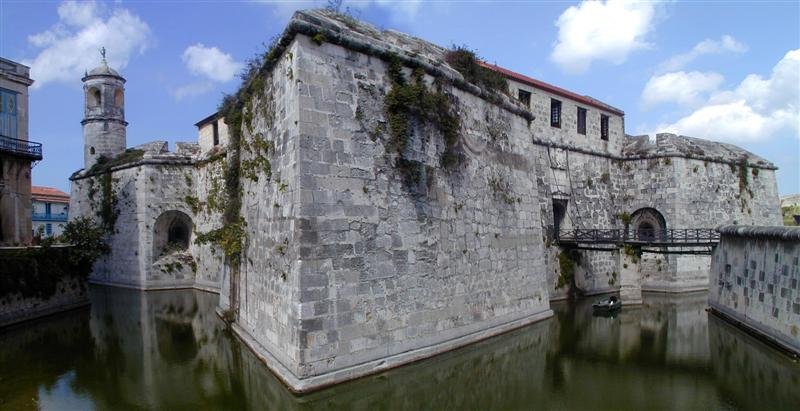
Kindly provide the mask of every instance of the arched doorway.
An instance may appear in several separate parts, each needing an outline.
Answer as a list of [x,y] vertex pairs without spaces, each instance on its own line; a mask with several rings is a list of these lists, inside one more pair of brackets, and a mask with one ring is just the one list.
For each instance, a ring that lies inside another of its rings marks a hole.
[[633,232],[636,240],[651,242],[656,240],[665,236],[667,227],[665,219],[660,212],[653,208],[642,208],[635,211],[631,216],[630,228]]
[[154,225],[153,240],[153,254],[156,259],[165,254],[188,249],[192,227],[192,220],[188,215],[180,211],[174,210],[163,212],[157,219]]

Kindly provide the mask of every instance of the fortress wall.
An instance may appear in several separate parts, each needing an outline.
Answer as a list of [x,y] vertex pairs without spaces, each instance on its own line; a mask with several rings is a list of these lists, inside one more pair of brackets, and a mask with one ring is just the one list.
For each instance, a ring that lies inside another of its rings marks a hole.
[[[417,181],[409,183],[394,164],[393,151],[386,149],[387,134],[383,98],[391,87],[386,62],[327,43],[318,46],[299,34],[293,49],[300,94],[298,188],[294,211],[299,249],[299,352],[296,390],[348,378],[419,358],[551,315],[543,267],[542,230],[536,183],[532,178],[534,152],[527,121],[460,90],[447,88],[456,98],[467,161],[455,173],[447,173],[438,165],[443,139],[432,125],[416,123],[407,156],[423,164]],[[500,192],[489,186],[492,179],[509,183]],[[504,131],[488,131],[489,122]]]
[[[199,245],[194,243],[195,233],[208,231],[219,226],[220,212],[208,206],[206,201],[200,202],[196,215],[187,197],[206,199],[214,195],[209,192],[221,190],[222,171],[221,163],[224,159],[198,165],[180,164],[181,157],[167,159],[164,164],[143,164],[111,172],[111,200],[116,211],[116,222],[110,236],[111,253],[101,258],[96,264],[90,278],[92,282],[146,289],[196,287],[218,291],[223,268],[221,252],[207,244]],[[154,247],[154,233],[157,220],[163,213],[176,211],[186,214],[192,223],[188,226],[189,246],[186,251],[166,254]],[[72,216],[88,216],[100,224],[103,220],[99,213],[105,201],[103,185],[106,177],[102,174],[73,181],[71,201]],[[145,153],[145,160],[154,158]]]
[[800,284],[800,227],[753,226],[747,227],[729,225],[720,227],[721,243],[716,248],[712,258],[709,304],[714,311],[721,313],[723,317],[756,332],[789,350],[800,354]]
[[[299,375],[302,358],[300,349],[309,337],[302,330],[303,325],[301,313],[313,310],[311,305],[301,305],[302,299],[309,294],[320,294],[312,290],[306,290],[309,280],[300,274],[326,269],[300,257],[301,242],[310,235],[303,230],[309,227],[308,219],[299,217],[303,208],[313,206],[315,200],[323,203],[322,199],[314,198],[311,191],[304,190],[300,162],[301,158],[319,157],[324,153],[309,146],[310,140],[299,135],[298,123],[305,118],[299,111],[299,96],[309,96],[310,84],[301,76],[298,61],[302,52],[295,43],[287,48],[270,74],[264,78],[264,91],[247,109],[252,114],[252,121],[242,126],[243,139],[241,157],[243,174],[241,178],[243,193],[241,215],[246,223],[246,236],[237,285],[232,283],[228,272],[223,280],[220,305],[223,310],[232,308],[232,301],[238,301],[238,316],[234,328],[254,350],[279,375]],[[243,170],[263,160],[268,160],[271,176],[267,175],[262,164],[254,167],[250,176]],[[258,149],[265,144],[271,148],[265,150]],[[231,291],[238,293],[235,298],[231,298]]]
[[[749,166],[744,174],[739,173],[739,166],[699,159],[670,157],[623,162],[631,169],[621,180],[627,184],[623,197],[628,200],[630,214],[638,208],[649,207],[656,209],[664,216],[668,228],[709,228],[722,223],[755,224],[769,225],[778,223],[777,192],[774,170],[759,168],[755,175]],[[661,255],[644,253],[642,267],[643,289],[655,291],[686,291],[708,288],[709,257],[693,255]],[[747,175],[747,182],[740,185],[740,175]]]
[[[145,281],[146,269],[139,255],[141,248],[141,230],[139,225],[142,203],[141,192],[146,189],[137,179],[141,171],[138,167],[113,172],[110,178],[109,200],[117,199],[116,209],[118,210],[113,230],[109,234],[110,253],[100,258],[95,264],[89,280],[93,282],[103,283],[140,288]],[[107,178],[103,174],[72,181],[71,188],[70,218],[82,216],[90,218],[102,225],[104,220],[101,214],[106,190],[103,187]]]
[[[219,292],[225,270],[223,253],[215,244],[197,244],[195,241],[197,233],[204,233],[220,227],[222,223],[221,211],[209,204],[209,198],[221,198],[224,191],[224,167],[226,159],[225,154],[221,151],[212,154],[211,161],[201,161],[190,167],[186,167],[187,171],[191,171],[192,181],[192,191],[200,207],[195,214],[190,207],[184,207],[194,223],[194,227],[190,242],[190,250],[196,264],[195,287]],[[186,199],[177,199],[185,203]]]

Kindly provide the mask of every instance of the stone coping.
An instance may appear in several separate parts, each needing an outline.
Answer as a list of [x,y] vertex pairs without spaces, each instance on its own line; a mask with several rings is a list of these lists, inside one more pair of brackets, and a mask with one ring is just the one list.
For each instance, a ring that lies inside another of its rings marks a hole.
[[752,226],[730,225],[721,225],[715,229],[723,236],[751,238],[768,239],[772,239],[784,241],[800,241],[800,227],[772,226]]

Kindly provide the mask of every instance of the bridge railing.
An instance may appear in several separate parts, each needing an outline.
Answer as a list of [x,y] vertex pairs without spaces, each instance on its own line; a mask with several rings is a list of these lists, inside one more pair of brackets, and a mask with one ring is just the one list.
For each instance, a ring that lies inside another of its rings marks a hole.
[[557,242],[564,243],[625,244],[660,245],[671,246],[716,244],[719,240],[719,234],[715,229],[707,228],[698,228],[694,229],[668,229],[664,230],[646,229],[633,230],[629,229],[581,229],[559,230],[555,231],[554,236]]

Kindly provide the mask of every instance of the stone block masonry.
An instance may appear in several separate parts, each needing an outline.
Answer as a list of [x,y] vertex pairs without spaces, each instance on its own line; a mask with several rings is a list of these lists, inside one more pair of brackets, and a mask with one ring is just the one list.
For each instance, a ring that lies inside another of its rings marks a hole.
[[[736,147],[662,133],[654,140],[624,135],[624,113],[596,100],[514,75],[508,78],[508,90],[489,90],[472,83],[448,63],[449,50],[394,31],[385,31],[329,11],[296,12],[286,29],[237,93],[224,100],[221,111],[198,123],[200,145],[179,143],[174,153],[161,141],[123,151],[100,172],[85,169],[74,174],[71,210],[107,224],[112,254],[95,265],[94,282],[145,289],[188,287],[220,290],[220,313],[249,346],[295,391],[308,391],[440,353],[553,315],[548,300],[565,295],[566,283],[588,293],[614,292],[625,286],[635,292],[652,285],[674,291],[708,287],[702,259],[645,256],[624,273],[625,255],[602,251],[578,251],[569,274],[557,272],[559,250],[552,237],[552,228],[696,228],[711,221],[770,224],[778,215],[773,165]],[[553,128],[548,114],[554,99],[565,109],[562,124]],[[578,114],[588,109],[586,133],[577,133]],[[527,102],[515,99],[517,88],[528,94]],[[655,267],[652,276],[641,277],[641,271]]]
[[709,294],[709,304],[714,311],[777,344],[785,349],[800,355],[800,228],[772,226],[752,226],[746,227],[729,225],[720,227],[721,240],[712,257],[711,276],[711,286]]
[[[236,299],[225,296],[234,287],[222,287],[223,301],[240,301],[234,329],[294,391],[307,391],[424,358],[551,316],[544,270],[541,221],[535,180],[530,179],[533,144],[527,139],[528,119],[448,84],[445,91],[458,105],[459,118],[464,119],[465,159],[459,169],[449,172],[439,165],[444,142],[434,125],[414,122],[404,156],[419,168],[411,178],[397,163],[401,161],[389,142],[384,98],[393,86],[389,74],[389,61],[326,42],[318,44],[308,36],[297,33],[266,80],[269,101],[254,101],[252,127],[242,127],[245,146],[263,137],[276,149],[271,161],[272,179],[244,180],[245,193],[260,193],[255,198],[244,197],[242,210],[248,233]],[[489,117],[501,119],[507,131],[502,146],[493,144],[484,123],[472,120]],[[404,66],[403,77],[412,82],[412,67]],[[435,78],[426,73],[422,81],[432,84]],[[251,154],[243,152],[242,160],[253,159]],[[288,186],[280,191],[277,181]]]

